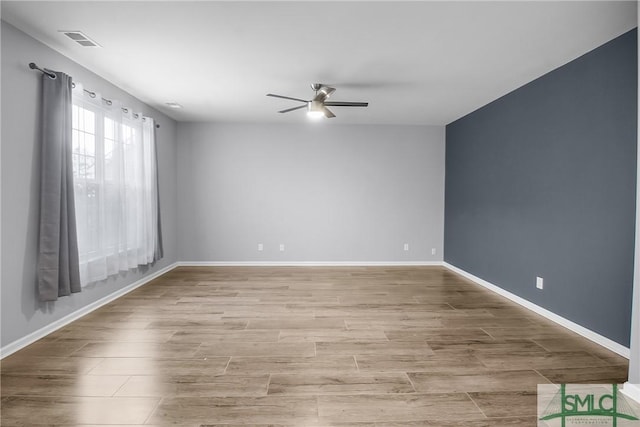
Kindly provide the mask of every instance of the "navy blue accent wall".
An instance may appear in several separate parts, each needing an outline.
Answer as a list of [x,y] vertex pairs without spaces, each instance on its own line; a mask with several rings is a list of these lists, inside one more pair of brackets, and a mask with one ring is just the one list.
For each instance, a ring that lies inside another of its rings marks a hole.
[[[446,126],[445,233],[445,261],[623,345],[629,347],[634,248],[637,117],[637,33],[635,29]],[[544,291],[535,288],[536,275],[544,278]]]

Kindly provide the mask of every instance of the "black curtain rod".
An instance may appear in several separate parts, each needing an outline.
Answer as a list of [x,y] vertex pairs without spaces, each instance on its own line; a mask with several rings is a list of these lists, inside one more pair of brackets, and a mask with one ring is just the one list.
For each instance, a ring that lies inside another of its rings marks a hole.
[[[46,75],[53,80],[57,78],[56,74],[52,71],[45,68],[44,69],[37,66],[35,63],[32,62],[28,64],[30,69],[39,71]],[[95,98],[97,96],[96,93],[83,88],[84,92],[86,92],[91,98]],[[112,105],[112,101],[108,99],[102,98],[105,103],[110,106]],[[126,108],[122,107],[123,112],[127,113],[130,111]],[[136,119],[139,115],[137,113],[133,113]],[[160,128],[160,124],[156,124],[156,128]],[[73,81],[72,85],[75,89],[75,84]],[[144,116],[143,119],[144,121]]]
[[52,79],[56,79],[57,77],[55,73],[49,70],[38,67],[35,63],[31,62],[30,64],[29,62],[29,67],[34,70],[37,70],[45,74]]

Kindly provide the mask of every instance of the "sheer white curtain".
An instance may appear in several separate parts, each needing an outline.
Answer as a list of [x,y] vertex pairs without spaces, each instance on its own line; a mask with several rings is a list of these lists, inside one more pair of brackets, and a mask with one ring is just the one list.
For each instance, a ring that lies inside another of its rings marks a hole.
[[89,95],[78,83],[73,94],[73,149],[74,181],[81,281],[83,285],[104,279],[116,273],[154,262],[158,236],[158,209],[156,172],[156,161],[153,119],[139,115],[115,102],[103,100],[99,94]]

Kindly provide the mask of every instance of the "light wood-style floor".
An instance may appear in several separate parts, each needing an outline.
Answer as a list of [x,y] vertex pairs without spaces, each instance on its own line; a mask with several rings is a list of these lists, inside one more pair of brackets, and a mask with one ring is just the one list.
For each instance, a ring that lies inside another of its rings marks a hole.
[[278,426],[452,426],[495,427],[536,425],[536,386],[540,383],[620,383],[626,381],[628,361],[440,267],[356,268],[221,268],[180,267],[1,361],[2,426],[81,425]]

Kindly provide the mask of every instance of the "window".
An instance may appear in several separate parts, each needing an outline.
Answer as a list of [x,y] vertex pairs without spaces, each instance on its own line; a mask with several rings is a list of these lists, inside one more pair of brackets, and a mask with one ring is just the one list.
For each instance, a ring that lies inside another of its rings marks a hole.
[[80,86],[75,88],[72,113],[73,163],[74,185],[80,266],[80,274],[83,285],[104,279],[118,272],[153,262],[158,258],[159,236],[158,229],[159,221],[155,161],[155,145],[152,119],[142,117],[118,106],[104,102],[98,95],[91,99]]
[[98,233],[99,215],[99,201],[100,197],[97,179],[96,151],[96,138],[95,131],[96,117],[95,113],[77,105],[72,106],[72,137],[74,188],[75,198],[77,231],[83,238],[78,241],[83,247],[79,247],[80,259],[81,264],[83,258],[90,257],[92,253],[97,254],[100,245]]

